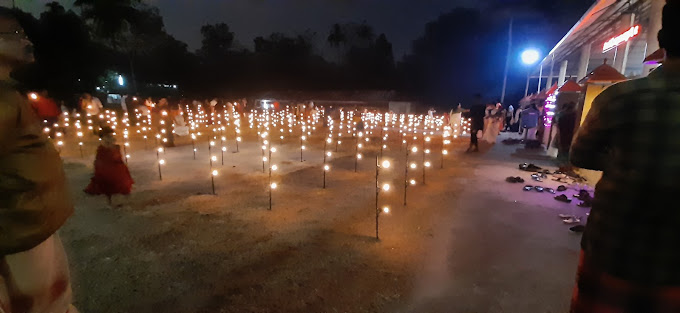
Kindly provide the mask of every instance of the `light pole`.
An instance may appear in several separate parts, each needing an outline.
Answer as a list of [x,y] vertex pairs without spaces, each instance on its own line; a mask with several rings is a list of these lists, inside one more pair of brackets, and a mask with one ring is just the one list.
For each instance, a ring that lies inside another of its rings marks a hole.
[[501,103],[504,103],[505,95],[506,94],[507,80],[508,73],[510,62],[510,57],[512,49],[512,37],[513,19],[511,18],[509,26],[508,41],[508,47],[504,72],[504,77],[501,98]]

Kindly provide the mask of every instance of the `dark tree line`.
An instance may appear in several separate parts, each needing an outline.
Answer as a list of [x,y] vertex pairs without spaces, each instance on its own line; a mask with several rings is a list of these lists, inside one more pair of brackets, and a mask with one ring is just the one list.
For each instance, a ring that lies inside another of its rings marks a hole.
[[[67,10],[57,2],[48,3],[44,12],[37,18],[27,13],[16,11],[35,47],[36,63],[15,73],[15,77],[30,89],[47,89],[54,98],[71,101],[75,94],[94,91],[108,73],[121,73],[128,78],[127,93],[149,94],[148,84],[177,84],[185,96],[246,96],[259,92],[277,90],[318,90],[367,89],[396,90],[410,97],[441,106],[450,106],[458,102],[465,102],[475,93],[490,95],[498,94],[505,57],[505,35],[510,13],[503,7],[494,10],[456,9],[427,24],[421,37],[413,41],[411,51],[399,63],[394,58],[392,45],[385,34],[379,34],[367,23],[333,24],[324,35],[311,31],[294,34],[275,33],[253,39],[253,50],[242,48],[235,41],[235,35],[226,23],[208,24],[201,27],[202,45],[195,53],[189,51],[187,45],[166,32],[163,20],[157,9],[139,0],[76,0],[75,10]],[[547,9],[539,3],[532,6],[537,14],[523,17],[525,22],[519,21],[519,31],[551,24],[541,20],[538,26],[530,24]],[[332,55],[322,55],[316,46],[320,41],[329,47]],[[524,13],[532,9],[522,8]],[[518,80],[523,83],[521,73]]]

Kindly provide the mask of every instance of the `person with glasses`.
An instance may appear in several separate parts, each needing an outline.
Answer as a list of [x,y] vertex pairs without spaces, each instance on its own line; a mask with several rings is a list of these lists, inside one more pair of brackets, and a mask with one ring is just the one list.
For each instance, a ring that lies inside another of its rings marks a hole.
[[43,132],[40,123],[26,98],[18,93],[10,76],[11,72],[20,66],[33,62],[32,44],[25,35],[12,10],[0,6],[0,313],[53,313],[78,312],[71,304],[70,277],[66,255],[57,231],[73,213],[74,207],[66,186],[65,177],[60,156],[55,148]]

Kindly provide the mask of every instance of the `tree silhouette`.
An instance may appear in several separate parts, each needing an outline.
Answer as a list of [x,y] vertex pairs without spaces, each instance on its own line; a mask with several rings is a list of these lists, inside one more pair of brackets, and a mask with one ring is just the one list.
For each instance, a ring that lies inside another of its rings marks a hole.
[[198,52],[199,55],[205,58],[218,58],[225,57],[229,52],[234,41],[234,33],[230,31],[230,29],[228,25],[224,23],[219,23],[217,24],[207,24],[201,27],[201,33],[203,37],[202,42],[202,46]]

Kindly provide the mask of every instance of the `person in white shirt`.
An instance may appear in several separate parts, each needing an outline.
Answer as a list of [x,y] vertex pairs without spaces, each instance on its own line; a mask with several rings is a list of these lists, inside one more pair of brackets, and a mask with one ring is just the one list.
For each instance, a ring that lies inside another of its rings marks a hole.
[[87,115],[94,116],[98,116],[102,110],[103,106],[101,102],[98,98],[94,97],[88,93],[85,93],[82,98],[82,103],[81,105],[83,110]]

